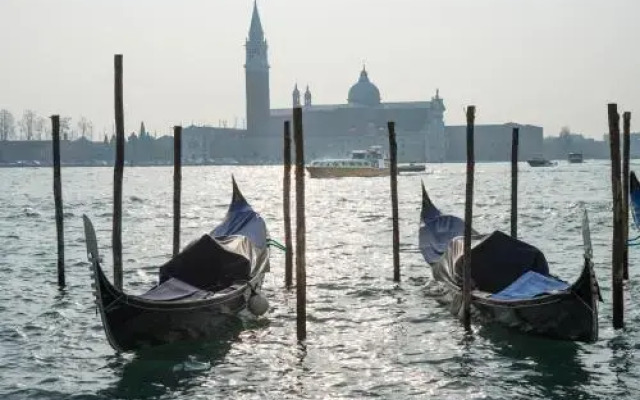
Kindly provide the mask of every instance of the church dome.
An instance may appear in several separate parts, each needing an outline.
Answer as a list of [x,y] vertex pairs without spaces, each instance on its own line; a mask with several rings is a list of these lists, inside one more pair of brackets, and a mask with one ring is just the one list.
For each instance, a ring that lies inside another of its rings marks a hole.
[[380,93],[378,89],[369,79],[366,71],[363,67],[358,82],[351,87],[348,94],[348,103],[351,104],[371,106],[379,105],[381,101],[380,98]]

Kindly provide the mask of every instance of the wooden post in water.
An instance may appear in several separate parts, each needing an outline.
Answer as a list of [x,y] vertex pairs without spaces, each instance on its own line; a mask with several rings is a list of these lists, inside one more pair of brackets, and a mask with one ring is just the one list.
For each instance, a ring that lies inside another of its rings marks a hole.
[[390,179],[391,191],[392,213],[393,239],[393,278],[394,282],[400,282],[400,271],[399,248],[399,228],[397,179],[397,147],[395,129],[395,123],[389,120],[388,125],[389,141],[390,163]]
[[612,275],[613,325],[615,329],[623,328],[624,324],[623,274],[623,249],[627,244],[623,243],[622,214],[622,200],[620,154],[620,141],[619,116],[616,104],[608,104],[609,137],[611,156],[611,170],[613,202],[613,232],[612,255]]
[[623,216],[622,218],[623,234],[622,244],[623,248],[623,280],[629,280],[628,258],[629,222],[629,196],[630,174],[630,126],[631,112],[623,112],[623,151],[622,174],[622,186],[623,200],[622,204]]
[[473,196],[475,160],[474,157],[474,134],[475,106],[468,106],[466,111],[467,127],[467,162],[466,185],[465,208],[464,254],[463,281],[463,323],[466,330],[471,332],[470,316],[471,294],[471,246]]
[[511,234],[512,238],[517,239],[517,227],[518,205],[518,157],[519,135],[519,128],[514,126],[512,133],[512,143],[511,166]]
[[122,255],[122,240],[121,236],[122,226],[122,185],[124,161],[124,116],[123,93],[123,58],[121,54],[117,54],[114,58],[115,74],[115,115],[116,137],[116,150],[114,168],[114,195],[113,216],[112,239],[112,245],[114,269],[114,285],[117,289],[122,290],[123,284]]
[[173,254],[174,258],[180,251],[180,230],[181,208],[181,181],[182,177],[181,170],[181,162],[182,126],[174,126],[174,185],[173,208]]
[[284,166],[283,189],[283,211],[284,223],[285,245],[286,249],[285,256],[285,288],[290,289],[292,285],[293,265],[293,248],[291,234],[290,196],[291,188],[291,138],[290,121],[284,121],[284,145],[283,162]]
[[296,220],[297,224],[296,233],[296,282],[297,304],[297,337],[299,341],[306,340],[306,263],[305,254],[306,240],[305,236],[306,232],[305,217],[305,190],[304,149],[303,132],[302,109],[299,105],[293,108],[294,138],[296,159],[295,157],[296,168],[295,172],[296,184]]
[[58,253],[57,265],[58,285],[63,288],[66,284],[65,279],[64,254],[63,204],[62,199],[61,174],[60,157],[60,120],[59,115],[51,115],[52,127],[53,161],[53,183],[55,210],[57,241],[57,255]]

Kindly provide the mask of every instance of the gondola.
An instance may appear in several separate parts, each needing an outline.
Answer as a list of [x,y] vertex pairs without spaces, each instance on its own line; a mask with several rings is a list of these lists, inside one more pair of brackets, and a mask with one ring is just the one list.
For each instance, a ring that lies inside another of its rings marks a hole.
[[112,285],[103,272],[95,232],[91,222],[87,216],[83,215],[87,249],[94,281],[95,300],[108,341],[117,352],[134,351],[142,348],[181,341],[208,340],[223,336],[232,319],[237,319],[237,314],[246,309],[257,315],[267,312],[268,304],[260,292],[265,273],[269,271],[269,237],[265,222],[249,205],[233,180],[233,195],[226,217],[214,230],[188,245],[179,253],[159,268],[158,283],[140,296],[125,293]]
[[[636,229],[640,230],[640,183],[637,178],[635,173],[632,171],[630,172],[629,193],[629,206],[632,219]],[[640,237],[635,238],[631,241],[637,241]]]
[[[583,237],[585,244],[584,264],[579,278],[571,285],[549,274],[548,264],[543,253],[533,246],[498,231],[488,234],[472,233],[471,265],[472,287],[471,297],[472,317],[481,322],[495,322],[526,333],[558,339],[592,342],[598,339],[598,319],[597,304],[600,294],[591,259],[592,255],[587,215],[585,211],[583,222]],[[442,214],[432,203],[423,185],[422,190],[421,222],[419,232],[419,247],[424,258],[431,267],[434,279],[442,289],[438,300],[449,307],[453,315],[462,316],[462,275],[464,239],[464,221],[458,217]]]

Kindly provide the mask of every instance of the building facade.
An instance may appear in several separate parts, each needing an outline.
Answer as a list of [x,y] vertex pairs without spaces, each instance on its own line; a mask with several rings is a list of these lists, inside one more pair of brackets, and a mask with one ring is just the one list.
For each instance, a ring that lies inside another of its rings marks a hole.
[[[512,141],[512,134],[514,126],[519,128],[519,145],[518,154],[519,160],[525,160],[537,157],[542,157],[544,153],[543,140],[543,128],[530,125],[521,125],[513,123],[485,125],[475,125],[474,130],[474,149],[476,161],[485,162],[507,161],[511,159]],[[445,130],[446,142],[446,161],[453,162],[466,162],[466,126],[447,126]]]

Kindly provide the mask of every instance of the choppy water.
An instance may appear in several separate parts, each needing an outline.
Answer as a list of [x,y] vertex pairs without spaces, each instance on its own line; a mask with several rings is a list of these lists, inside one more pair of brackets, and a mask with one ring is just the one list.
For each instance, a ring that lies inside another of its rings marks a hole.
[[[295,293],[283,290],[283,255],[275,250],[264,289],[272,305],[267,316],[249,322],[223,342],[167,346],[136,355],[116,355],[108,344],[93,305],[80,216],[85,213],[92,217],[107,265],[111,265],[110,249],[112,170],[107,168],[63,168],[67,289],[61,292],[56,288],[56,256],[51,169],[0,169],[0,399],[113,399],[117,398],[200,399],[364,398],[503,399],[636,399],[640,397],[638,282],[640,275],[638,248],[630,250],[632,283],[626,297],[633,302],[626,313],[627,329],[615,332],[611,327],[609,248],[611,229],[609,168],[605,162],[590,162],[537,170],[521,164],[519,235],[544,251],[555,273],[570,281],[576,278],[581,268],[580,201],[590,213],[597,273],[605,300],[600,311],[601,339],[595,344],[578,344],[531,338],[498,328],[474,326],[474,340],[467,341],[460,323],[436,303],[430,292],[431,273],[416,248],[422,178],[435,201],[443,210],[463,215],[464,165],[432,165],[433,174],[399,177],[402,284],[392,283],[391,228],[388,178],[325,180],[307,180],[308,341],[298,346],[295,336]],[[155,267],[167,260],[172,249],[171,167],[125,169],[123,237],[126,290],[142,292],[155,281]],[[230,174],[234,173],[247,199],[264,215],[274,238],[283,239],[281,211],[281,169],[274,167],[190,167],[183,170],[183,241],[191,240],[209,229],[224,216],[231,193]],[[505,164],[478,164],[474,227],[481,231],[509,228],[509,166]]]

